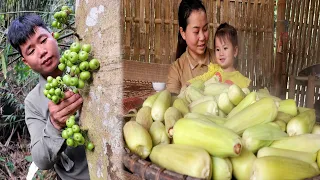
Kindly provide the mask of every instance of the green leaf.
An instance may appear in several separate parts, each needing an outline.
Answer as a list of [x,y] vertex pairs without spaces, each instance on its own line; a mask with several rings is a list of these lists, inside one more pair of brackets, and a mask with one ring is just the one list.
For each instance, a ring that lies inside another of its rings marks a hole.
[[5,158],[4,157],[0,157],[0,161],[5,162]]
[[25,156],[25,158],[28,162],[32,162],[32,156]]
[[1,52],[1,59],[2,67],[2,71],[4,75],[5,80],[7,76],[7,66],[4,55],[3,56],[3,52]]
[[10,160],[9,162],[8,160],[7,165],[11,172],[15,171],[14,170],[14,165]]

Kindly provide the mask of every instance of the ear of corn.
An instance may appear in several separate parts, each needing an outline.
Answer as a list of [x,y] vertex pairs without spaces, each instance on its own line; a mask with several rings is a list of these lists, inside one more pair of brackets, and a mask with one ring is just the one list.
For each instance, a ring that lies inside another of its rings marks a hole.
[[260,89],[256,92],[263,94],[270,95],[270,94],[269,90],[265,87],[262,89]]
[[275,148],[269,147],[263,147],[258,151],[257,156],[258,158],[268,156],[278,156],[291,158],[303,161],[311,164],[315,162],[316,160],[317,153],[312,153],[297,151],[290,150],[284,149]]
[[237,106],[233,108],[231,112],[229,113],[227,117],[230,118],[239,112],[242,111],[242,110],[255,102],[256,102],[256,92],[252,92],[248,94]]
[[311,132],[316,120],[315,111],[314,109],[313,109],[302,112],[290,120],[287,125],[287,129],[286,130],[290,137],[291,136],[303,134],[309,133]]
[[212,84],[207,85],[209,86],[205,86],[204,90],[204,94],[208,96],[215,96],[220,94],[224,92],[227,92],[229,87],[230,87],[230,85],[223,83],[214,83]]
[[179,110],[173,107],[169,107],[166,111],[164,115],[165,125],[166,132],[169,138],[172,138],[173,134],[173,127],[176,122],[177,121],[182,118],[182,114],[179,111]]
[[149,130],[153,121],[151,114],[151,108],[149,106],[146,106],[142,107],[142,108],[138,110],[136,117],[136,121],[141,125],[147,130]]
[[198,104],[192,107],[190,107],[190,112],[195,113],[205,114],[209,114],[217,116],[219,111],[218,111],[219,109],[217,104],[216,101],[212,100],[208,100],[210,101],[206,101]]
[[166,110],[170,107],[171,101],[171,95],[169,91],[167,90],[162,90],[159,95],[155,101],[152,107],[151,112],[151,113],[153,120],[158,121],[163,121],[164,119],[164,114]]
[[[196,119],[186,119],[184,118],[175,123],[174,129],[174,133],[173,137],[174,143],[179,144],[184,144],[198,147],[207,150],[211,155],[221,157],[231,157],[238,156],[241,152],[242,145],[240,137],[232,131],[228,129],[214,123],[206,120]],[[214,137],[220,137],[218,138],[212,138]]]
[[225,92],[226,93],[221,93],[217,98],[217,102],[219,109],[223,111],[223,112],[227,114],[231,112],[231,111],[234,107],[233,103],[230,100],[227,93]]
[[150,157],[151,161],[156,164],[163,168],[174,171],[178,173],[183,174],[197,178],[210,179],[212,174],[212,167],[211,158],[209,154],[203,149],[191,146],[174,144],[169,144],[165,145],[159,145],[154,147],[151,152]]
[[244,147],[248,149],[250,151],[254,153],[256,153],[260,148],[268,146],[275,140],[281,139],[284,137],[289,137],[286,133],[282,131],[278,128],[268,124],[261,124],[249,128],[244,131],[242,138]]
[[258,91],[259,92],[256,92],[258,100],[259,99],[268,98],[272,98],[274,101],[280,103],[278,102],[283,101],[281,99],[275,96],[269,95],[271,94],[262,93]]
[[198,89],[192,86],[188,86],[186,89],[186,95],[185,93],[187,101],[190,103],[199,99],[203,97],[204,95],[201,90]]
[[227,158],[212,157],[212,180],[231,180],[232,176],[232,170],[233,172],[231,161]]
[[250,105],[244,109],[227,120],[224,124],[224,126],[232,130],[238,134],[242,134],[244,130],[248,128],[256,125],[270,122],[274,120],[277,114],[277,108],[275,102],[270,98],[264,98]]
[[211,77],[211,78],[206,81],[205,81],[204,85],[207,86],[211,84],[220,83],[219,81],[219,77],[215,75]]
[[127,145],[130,150],[141,157],[143,159],[147,158],[149,155],[151,151],[152,147],[152,140],[150,135],[147,130],[135,121],[128,121],[124,126],[123,128],[124,138]]
[[240,156],[236,157],[231,157],[230,160],[232,163],[233,169],[233,173],[236,179],[239,180],[248,180],[250,177],[252,169],[253,162],[256,160],[256,156],[250,151],[248,150],[244,147],[241,152]]
[[306,163],[306,162],[290,158],[278,156],[268,156],[264,157],[258,158],[254,161],[253,168],[252,174],[250,180],[264,180],[297,179],[303,179],[307,178],[312,177],[319,174],[318,170],[313,167],[310,163]]
[[173,102],[174,103],[176,99],[177,99],[179,98],[175,95],[171,95],[171,101],[170,106],[173,106]]
[[190,103],[189,106],[190,108],[206,101],[213,100],[215,100],[215,97],[211,96],[204,96],[202,97],[197,100]]
[[189,113],[185,115],[184,118],[189,119],[199,119],[211,121],[219,125],[223,125],[226,121],[226,119],[221,117],[211,115],[207,115],[196,113]]
[[227,116],[227,114],[225,114],[220,108],[218,111],[218,116],[224,118],[228,117]]
[[286,123],[288,123],[294,116],[281,112],[278,111],[278,113],[276,119],[277,120],[281,120],[285,122]]
[[308,152],[312,153],[316,153],[320,148],[320,135],[316,134],[304,134],[300,135],[287,137],[283,139],[274,141],[270,146],[270,147],[283,149],[287,149],[297,151]]
[[230,86],[228,90],[228,96],[230,100],[234,105],[238,105],[245,97],[246,95],[242,90],[240,87],[235,84],[234,84]]
[[279,124],[280,129],[284,132],[286,131],[286,123],[284,121],[280,120],[277,120],[273,122],[276,123],[278,126]]
[[316,123],[314,124],[316,125],[314,125],[311,133],[314,134],[320,134],[320,124]]
[[317,158],[316,159],[318,167],[319,169],[320,167],[320,150],[318,150],[316,154],[317,154]]
[[187,101],[179,98],[177,99],[173,102],[173,107],[175,107],[177,109],[184,115],[190,112],[189,111],[189,110]]
[[204,90],[205,85],[204,87],[204,81],[199,79],[200,80],[196,80],[194,81],[189,85],[194,87],[195,87],[195,88],[200,90]]
[[250,94],[250,90],[247,88],[242,88],[242,90],[246,95]]
[[156,122],[153,122],[150,128],[149,132],[151,136],[152,140],[153,147],[159,144],[169,144],[170,142],[170,140],[166,132],[166,131],[165,127],[163,123],[159,121],[154,121]]
[[305,112],[303,111],[312,110],[311,108],[299,107],[298,108],[298,112],[299,114]]
[[154,103],[158,96],[159,96],[160,92],[158,92],[150,96],[144,101],[142,106],[145,107],[143,106],[147,106],[151,108],[152,108],[153,103]]
[[287,100],[283,100],[279,102],[279,106],[278,111],[283,112],[290,115],[295,116],[296,116],[298,112],[296,102],[292,99],[285,99]]

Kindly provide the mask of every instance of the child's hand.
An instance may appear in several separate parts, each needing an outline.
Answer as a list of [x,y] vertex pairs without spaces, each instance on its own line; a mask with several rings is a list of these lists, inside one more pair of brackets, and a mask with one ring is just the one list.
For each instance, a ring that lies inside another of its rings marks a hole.
[[73,114],[79,109],[80,109],[82,104],[83,100],[80,94],[76,94],[71,91],[67,91],[65,94],[65,96],[59,104],[54,104],[51,100],[48,105],[48,106],[50,114],[50,120],[54,127],[59,130],[63,129],[66,125],[66,122],[69,116]]

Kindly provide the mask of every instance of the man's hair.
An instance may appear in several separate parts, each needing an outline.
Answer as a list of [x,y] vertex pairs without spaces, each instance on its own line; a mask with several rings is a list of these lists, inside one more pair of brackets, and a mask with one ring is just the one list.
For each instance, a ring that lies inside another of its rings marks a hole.
[[9,28],[8,33],[8,40],[11,45],[22,55],[20,47],[20,45],[23,45],[29,38],[35,34],[35,28],[37,27],[41,27],[47,30],[48,30],[46,26],[41,17],[35,14],[28,14],[21,16],[14,20],[12,22]]

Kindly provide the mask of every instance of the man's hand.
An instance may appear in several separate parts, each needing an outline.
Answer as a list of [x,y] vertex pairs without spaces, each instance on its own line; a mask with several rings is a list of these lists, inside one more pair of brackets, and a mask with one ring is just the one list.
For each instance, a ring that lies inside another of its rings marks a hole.
[[83,101],[82,96],[81,98],[80,94],[76,94],[71,91],[67,91],[65,94],[65,98],[58,104],[54,104],[51,100],[48,105],[48,106],[50,114],[50,118],[51,122],[55,128],[59,130],[63,129],[66,125],[66,120],[67,122],[68,117],[75,113],[79,108],[80,110]]

